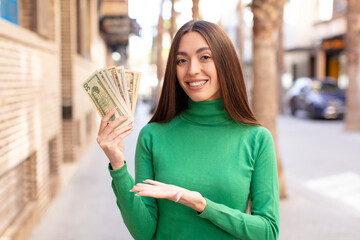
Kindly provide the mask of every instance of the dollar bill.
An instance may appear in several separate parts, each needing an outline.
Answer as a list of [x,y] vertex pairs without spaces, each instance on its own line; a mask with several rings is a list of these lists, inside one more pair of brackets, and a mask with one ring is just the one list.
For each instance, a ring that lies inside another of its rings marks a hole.
[[125,76],[125,68],[123,66],[120,66],[116,67],[116,70],[119,76],[120,76],[121,84],[122,84],[125,96],[126,97],[129,108],[130,109],[131,109],[131,105],[129,93],[127,84]]
[[134,116],[136,106],[138,93],[139,89],[141,73],[139,72],[134,71],[126,69],[125,70],[125,78],[128,89],[128,93],[130,102],[131,110],[131,111]]
[[113,80],[109,77],[108,71],[105,69],[100,69],[97,73],[97,74],[101,81],[102,80],[105,85],[113,95],[114,96],[115,96],[117,101],[118,101],[125,111],[127,115],[133,114],[132,113],[131,109],[130,109],[122,98],[121,95],[115,85]]
[[111,118],[110,121],[112,121],[119,117],[125,115],[129,115],[128,119],[120,124],[117,128],[130,124],[134,119],[133,117],[124,106],[124,102],[122,103],[120,102],[111,88],[108,84],[106,80],[103,79],[104,76],[98,71],[95,71],[88,79],[81,84],[82,88],[85,92],[93,104],[99,115],[102,117],[111,110],[115,107],[118,107],[115,113]]
[[129,109],[131,109],[130,103],[129,100],[128,91],[126,91],[127,88],[125,80],[124,72],[124,68],[122,67],[117,67],[113,66],[113,67],[108,68],[108,70],[112,75],[114,79],[116,85],[119,91],[121,96]]
[[102,80],[107,83],[107,84],[112,90],[118,99],[120,99],[119,97],[121,96],[120,92],[116,85],[112,75],[106,68],[102,68],[98,70],[99,74],[101,74]]

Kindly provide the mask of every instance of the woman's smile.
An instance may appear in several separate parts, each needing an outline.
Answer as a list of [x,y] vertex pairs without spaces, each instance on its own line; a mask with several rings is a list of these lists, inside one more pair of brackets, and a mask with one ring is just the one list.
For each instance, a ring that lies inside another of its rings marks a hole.
[[194,80],[189,80],[185,81],[187,84],[189,89],[192,90],[198,90],[203,88],[208,81],[209,80],[197,79],[192,79]]

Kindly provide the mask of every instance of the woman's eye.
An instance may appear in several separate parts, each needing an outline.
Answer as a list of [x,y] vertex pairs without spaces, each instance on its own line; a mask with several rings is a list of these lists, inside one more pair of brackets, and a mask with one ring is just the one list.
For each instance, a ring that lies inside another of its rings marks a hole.
[[211,59],[211,56],[205,55],[201,57],[202,60],[206,60]]
[[186,60],[184,59],[178,59],[176,62],[176,64],[180,64],[186,62]]

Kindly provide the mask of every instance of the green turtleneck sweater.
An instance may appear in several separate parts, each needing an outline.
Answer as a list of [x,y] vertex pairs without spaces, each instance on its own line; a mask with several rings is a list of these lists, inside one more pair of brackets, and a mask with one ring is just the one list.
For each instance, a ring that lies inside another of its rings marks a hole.
[[[279,198],[276,160],[272,136],[265,128],[258,126],[251,126],[236,122],[229,117],[222,105],[221,99],[207,102],[194,102],[190,100],[188,109],[168,123],[150,123],[142,129],[138,138],[135,159],[135,182],[127,170],[126,164],[118,170],[109,170],[113,180],[112,185],[124,222],[135,239],[157,239],[161,240],[184,239],[192,239],[196,240],[205,239],[244,239],[260,240],[277,239],[279,231]],[[137,197],[134,193],[128,191],[136,184],[146,179],[153,179],[164,183],[171,184],[201,193],[207,203],[205,210],[200,214],[188,207],[166,199],[155,199],[147,197]],[[251,199],[251,215],[245,212]]]

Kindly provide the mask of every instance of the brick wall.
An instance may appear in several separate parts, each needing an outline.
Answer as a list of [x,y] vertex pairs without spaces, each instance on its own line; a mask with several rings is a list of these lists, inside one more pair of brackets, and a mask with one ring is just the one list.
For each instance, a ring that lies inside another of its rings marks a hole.
[[[62,24],[61,31],[61,55],[62,93],[62,100],[63,108],[71,109],[71,116],[63,120],[63,135],[64,157],[64,162],[71,162],[79,159],[88,146],[90,142],[95,140],[95,136],[98,126],[96,119],[98,119],[92,105],[80,87],[80,84],[94,71],[98,68],[106,66],[106,47],[103,41],[99,36],[99,28],[98,24],[99,20],[97,1],[79,0],[63,0],[61,3],[61,20]],[[91,38],[85,38],[77,39],[79,29],[78,26],[86,28],[91,32],[86,34]],[[83,51],[78,51],[78,49],[84,49],[84,47],[78,47],[78,43],[86,46],[90,45],[90,54],[80,55]],[[85,9],[77,9],[77,7],[87,5]],[[90,16],[77,18],[77,14]],[[89,19],[84,27],[83,19]],[[81,24],[77,23],[80,19]]]
[[[79,86],[95,69],[106,65],[106,47],[98,32],[98,1],[88,0],[48,0],[39,7],[40,0],[19,0],[20,8],[20,27],[0,19],[0,204],[0,238],[16,240],[25,239],[61,186],[62,180],[68,177],[61,171],[66,162],[74,162],[80,158],[91,142],[95,140],[99,119],[91,104]],[[84,1],[88,13],[90,57],[81,56],[77,54],[77,31],[76,27],[77,1]],[[64,116],[64,110],[70,110],[70,116]]]
[[0,184],[0,236],[5,236],[11,239],[22,239],[36,221],[33,221],[34,216],[41,214],[52,197],[50,175],[52,175],[53,183],[57,182],[58,170],[52,170],[59,166],[62,159],[61,142],[62,135],[61,128],[61,88],[59,50],[59,42],[46,40],[37,34],[31,31],[4,21],[0,19],[0,163],[0,181],[7,184]]

